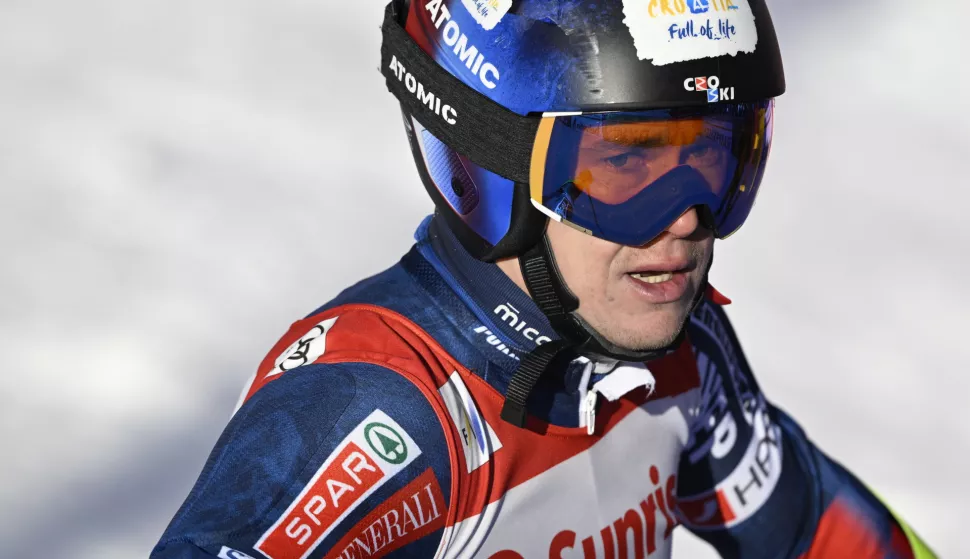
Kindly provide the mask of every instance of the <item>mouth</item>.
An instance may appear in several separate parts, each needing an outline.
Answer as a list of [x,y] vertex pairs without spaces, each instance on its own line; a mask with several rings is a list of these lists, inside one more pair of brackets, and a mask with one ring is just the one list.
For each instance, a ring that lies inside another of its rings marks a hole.
[[629,278],[630,284],[638,297],[655,304],[669,303],[677,301],[684,297],[689,287],[689,272],[695,267],[688,261],[671,261],[650,266],[649,269],[640,269],[626,274]]
[[657,284],[669,281],[674,278],[674,272],[647,272],[645,273],[631,273],[630,276],[639,281],[649,284]]
[[626,273],[639,281],[652,284],[660,283],[671,280],[677,274],[685,274],[696,267],[696,263],[686,259],[674,259],[665,261],[644,265]]

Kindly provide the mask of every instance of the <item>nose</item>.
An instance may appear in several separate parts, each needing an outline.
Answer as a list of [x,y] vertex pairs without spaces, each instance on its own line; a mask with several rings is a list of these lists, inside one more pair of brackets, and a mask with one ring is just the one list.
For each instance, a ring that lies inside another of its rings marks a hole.
[[693,235],[700,225],[700,219],[696,207],[692,207],[681,215],[667,227],[666,231],[676,238],[685,238]]

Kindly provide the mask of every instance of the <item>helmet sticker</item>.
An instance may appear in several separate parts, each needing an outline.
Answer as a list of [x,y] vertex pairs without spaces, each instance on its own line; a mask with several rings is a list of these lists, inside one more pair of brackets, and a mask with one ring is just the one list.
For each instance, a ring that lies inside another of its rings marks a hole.
[[[470,24],[466,16],[462,17],[460,10],[452,14],[444,0],[429,0],[424,4],[424,9],[435,27],[440,33],[440,38],[448,48],[468,70],[478,77],[483,85],[489,89],[494,89],[501,76],[497,67],[486,60],[483,52],[472,43],[472,39],[461,30],[461,25]],[[480,0],[480,3],[490,6],[497,0]],[[481,22],[481,14],[477,11],[472,11],[472,15]],[[465,0],[466,7],[470,4],[474,7],[476,2],[472,0]],[[488,15],[497,23],[502,16]]]
[[639,60],[652,60],[654,65],[660,66],[672,63],[729,55],[734,56],[740,52],[753,53],[757,45],[757,31],[753,14],[747,0],[623,0],[624,21],[632,35]]
[[512,0],[462,0],[465,7],[479,24],[487,31],[491,31],[500,22],[502,18],[509,10],[512,4]]
[[707,93],[707,99],[709,103],[715,103],[721,101],[733,101],[735,98],[734,87],[720,87],[720,81],[717,75],[707,77],[692,77],[685,79],[684,84],[685,91],[703,91]]

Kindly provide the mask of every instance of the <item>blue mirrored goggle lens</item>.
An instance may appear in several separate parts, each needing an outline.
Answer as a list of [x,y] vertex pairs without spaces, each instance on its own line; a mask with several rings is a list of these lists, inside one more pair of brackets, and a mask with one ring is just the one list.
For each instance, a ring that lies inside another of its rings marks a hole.
[[647,243],[661,233],[679,216],[693,206],[707,205],[714,217],[715,232],[720,238],[729,235],[742,224],[754,201],[770,142],[771,101],[755,103],[711,105],[701,108],[601,113],[554,117],[542,183],[542,205],[562,219],[596,236],[618,243],[637,246]]

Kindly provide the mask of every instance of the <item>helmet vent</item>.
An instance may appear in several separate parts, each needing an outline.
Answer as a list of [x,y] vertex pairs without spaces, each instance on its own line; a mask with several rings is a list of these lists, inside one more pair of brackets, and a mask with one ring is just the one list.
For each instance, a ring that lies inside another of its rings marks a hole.
[[459,215],[467,215],[478,206],[480,199],[478,190],[461,161],[457,153],[426,130],[422,130],[422,137],[429,174],[437,189]]

